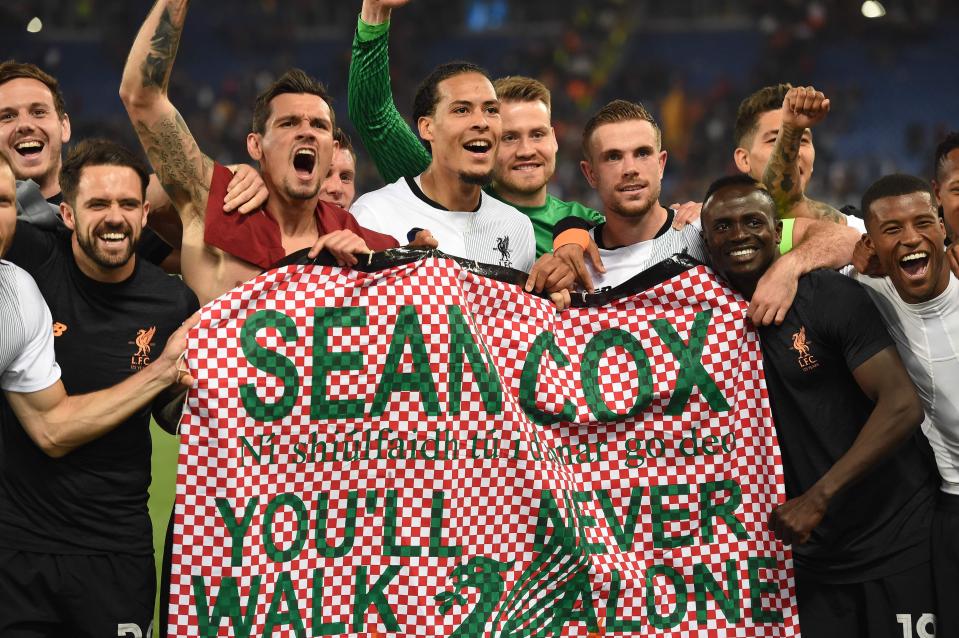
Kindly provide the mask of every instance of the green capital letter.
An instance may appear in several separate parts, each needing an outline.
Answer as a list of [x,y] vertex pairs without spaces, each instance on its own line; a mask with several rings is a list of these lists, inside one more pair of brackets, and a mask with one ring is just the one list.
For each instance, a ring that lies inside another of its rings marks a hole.
[[[374,396],[370,412],[373,417],[381,416],[385,411],[393,392],[400,391],[419,392],[424,413],[429,416],[440,415],[439,401],[421,328],[414,306],[404,305],[398,314],[381,379]],[[409,342],[413,365],[413,371],[407,373],[399,371],[407,341]]]
[[[271,602],[264,625],[263,638],[271,637],[275,628],[279,625],[292,625],[293,634],[298,638],[305,638],[305,631],[296,596],[289,573],[284,571],[280,573],[276,584]],[[280,608],[285,599],[287,611],[281,613]]]
[[667,509],[663,501],[663,496],[689,495],[689,484],[669,484],[667,485],[654,485],[649,487],[651,513],[652,517],[654,547],[665,549],[694,545],[694,536],[690,534],[675,536],[666,536],[664,522],[690,520],[690,511],[684,508],[674,509]]
[[[462,384],[464,368],[464,353],[480,391],[481,398],[487,414],[499,414],[502,409],[502,389],[496,369],[484,345],[482,353],[473,337],[461,308],[457,306],[448,306],[448,315],[450,327],[449,386],[449,413],[455,415],[460,415],[462,395]],[[482,356],[485,351],[486,357]]]
[[781,611],[764,608],[762,599],[764,594],[773,594],[778,596],[780,594],[779,583],[775,581],[769,581],[761,579],[760,569],[779,569],[779,564],[775,557],[769,556],[755,556],[748,558],[747,563],[748,568],[752,619],[755,623],[781,623],[784,617]]
[[243,567],[243,543],[246,532],[252,521],[254,513],[258,505],[258,497],[249,497],[242,520],[238,522],[228,499],[224,498],[215,498],[215,504],[226,525],[231,537],[231,567]]
[[[651,625],[658,629],[670,629],[680,624],[686,614],[687,599],[688,597],[686,584],[681,574],[671,566],[657,564],[650,567],[646,572],[646,592],[647,616]],[[656,604],[655,577],[660,575],[667,576],[675,593],[675,605],[673,611],[667,616],[663,616],[658,613]]]
[[[584,352],[581,364],[580,376],[587,403],[594,416],[600,421],[613,421],[633,416],[645,409],[652,401],[653,379],[647,355],[638,340],[629,332],[616,328],[611,328],[602,331],[593,336],[588,343]],[[609,409],[599,385],[599,363],[606,351],[615,346],[623,347],[632,358],[636,366],[638,383],[637,394],[633,407],[625,414],[621,415]]]
[[354,592],[353,623],[353,631],[358,632],[364,632],[366,611],[373,605],[386,626],[388,632],[397,632],[402,630],[385,596],[384,590],[393,578],[401,572],[403,566],[397,565],[390,565],[373,585],[367,588],[368,574],[366,565],[357,567],[356,585]]
[[214,638],[218,635],[221,622],[224,617],[229,617],[232,628],[231,634],[237,638],[249,638],[257,607],[261,579],[259,575],[253,577],[247,602],[245,614],[241,611],[238,587],[235,578],[230,576],[223,577],[220,584],[218,595],[211,615],[206,593],[206,585],[203,577],[195,574],[192,578],[199,634],[202,638]]
[[259,331],[268,328],[275,328],[285,343],[295,342],[299,337],[297,328],[293,319],[282,313],[270,310],[263,310],[254,314],[245,321],[241,329],[240,339],[243,353],[250,365],[279,379],[283,386],[282,396],[276,403],[268,404],[258,398],[255,383],[247,383],[240,388],[240,395],[244,408],[254,420],[268,422],[281,419],[289,415],[299,395],[300,387],[300,379],[295,365],[290,359],[259,345],[255,339]]
[[568,366],[570,362],[556,344],[552,332],[546,331],[538,335],[533,342],[526,357],[521,375],[519,394],[519,402],[526,415],[535,423],[539,425],[549,425],[557,422],[572,421],[576,415],[576,410],[572,402],[566,400],[560,413],[556,414],[547,412],[538,408],[536,404],[536,390],[540,364],[544,352],[548,352],[555,362],[562,367]]
[[324,308],[317,307],[314,312],[313,361],[310,415],[312,419],[349,419],[364,416],[364,399],[330,399],[327,395],[327,376],[330,371],[363,370],[363,353],[358,351],[330,352],[328,348],[329,329],[333,327],[365,327],[367,323],[367,312],[365,307]]
[[713,412],[725,412],[730,410],[730,406],[713,380],[702,365],[702,355],[712,314],[710,309],[697,314],[690,332],[688,345],[684,343],[679,335],[670,323],[663,319],[652,320],[652,324],[657,333],[679,363],[679,369],[676,385],[666,410],[667,414],[676,416],[683,413],[693,388],[698,386]]
[[[299,555],[307,542],[309,522],[306,506],[299,497],[291,493],[284,493],[276,496],[268,504],[263,515],[263,545],[268,558],[273,561],[280,563],[289,561]],[[297,525],[295,538],[289,547],[284,551],[277,548],[273,540],[273,524],[276,511],[282,506],[290,507],[295,513]]]

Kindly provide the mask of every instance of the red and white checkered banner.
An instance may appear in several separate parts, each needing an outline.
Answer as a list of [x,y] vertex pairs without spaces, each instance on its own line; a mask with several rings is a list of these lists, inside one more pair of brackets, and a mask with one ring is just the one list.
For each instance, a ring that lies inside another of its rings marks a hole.
[[780,456],[764,386],[757,335],[745,326],[745,303],[699,266],[606,306],[556,311],[551,304],[508,283],[480,276],[447,259],[432,257],[374,272],[294,265],[261,275],[206,307],[189,343],[188,362],[197,380],[183,416],[168,617],[171,636],[378,636],[530,637],[626,635],[702,637],[799,636],[790,555],[765,527],[768,514],[784,495]]

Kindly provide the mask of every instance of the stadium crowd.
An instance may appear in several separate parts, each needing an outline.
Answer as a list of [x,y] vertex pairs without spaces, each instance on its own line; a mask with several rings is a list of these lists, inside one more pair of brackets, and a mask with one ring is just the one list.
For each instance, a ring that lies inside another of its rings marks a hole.
[[[398,82],[389,52],[415,43],[417,17],[427,10],[435,23],[464,21],[456,3],[363,0],[353,33],[345,108],[338,108],[322,83],[300,69],[243,79],[180,110],[174,99],[205,94],[203,88],[173,70],[190,3],[186,0],[157,0],[125,54],[119,97],[149,166],[124,144],[91,136],[78,140],[58,79],[33,64],[7,60],[0,68],[0,389],[0,636],[114,635],[118,626],[150,627],[156,594],[149,515],[150,417],[174,430],[191,377],[181,357],[198,308],[294,254],[327,252],[340,266],[350,267],[368,253],[403,246],[438,248],[447,254],[527,273],[525,290],[548,297],[563,312],[575,292],[614,289],[674,253],[686,253],[712,268],[749,303],[748,315],[760,333],[770,401],[782,450],[787,497],[768,521],[777,538],[793,546],[800,620],[804,636],[902,636],[900,617],[929,618],[937,636],[959,635],[959,412],[948,389],[959,374],[959,202],[959,133],[928,134],[910,153],[926,156],[924,175],[886,174],[866,184],[823,170],[819,142],[823,123],[856,108],[856,92],[780,83],[803,63],[805,50],[836,34],[816,11],[770,13],[760,84],[738,95],[719,79],[706,96],[688,94],[682,77],[660,77],[655,66],[631,65],[628,25],[653,10],[616,1],[575,3],[579,18],[550,51],[533,44],[522,56],[544,58],[542,80],[508,73],[496,78],[473,62],[447,62],[425,72],[418,87]],[[273,2],[241,2],[218,25],[246,47],[262,46],[280,34],[338,19],[344,8],[301,2],[307,20],[291,25]],[[858,206],[842,209],[810,195],[814,166],[844,203],[856,195]],[[83,28],[100,2],[68,3],[63,23]],[[678,193],[693,201],[669,205],[662,195],[668,161]],[[357,189],[357,174],[378,174],[383,187]],[[626,98],[645,94],[661,116]],[[263,43],[248,39],[250,22],[260,24]],[[412,128],[399,110],[411,103]]]

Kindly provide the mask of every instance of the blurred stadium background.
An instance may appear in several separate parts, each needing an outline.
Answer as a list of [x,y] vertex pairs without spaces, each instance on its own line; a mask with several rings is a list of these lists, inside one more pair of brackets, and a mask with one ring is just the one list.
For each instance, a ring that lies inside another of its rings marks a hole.
[[[578,171],[580,129],[590,113],[610,99],[621,97],[646,103],[660,119],[669,156],[663,201],[699,200],[710,179],[731,171],[732,126],[738,101],[758,87],[782,81],[817,86],[833,99],[833,112],[816,133],[817,163],[809,194],[838,206],[858,201],[860,192],[877,176],[896,169],[929,176],[935,144],[944,132],[959,125],[959,89],[954,39],[959,33],[959,1],[943,0],[780,0],[416,0],[395,14],[391,34],[391,66],[399,111],[408,116],[417,82],[437,63],[464,58],[485,65],[493,75],[522,74],[541,78],[553,91],[554,123],[562,150],[552,191],[560,197],[598,204]],[[174,73],[171,94],[204,150],[224,163],[246,161],[245,141],[254,94],[274,77],[294,64],[321,78],[333,92],[340,123],[352,131],[346,113],[346,87],[351,41],[361,0],[231,0],[226,3],[193,3]],[[0,30],[5,56],[38,63],[62,80],[76,139],[100,133],[137,145],[116,94],[123,62],[136,30],[152,4],[146,0],[6,0],[0,8]],[[360,147],[359,193],[381,185]],[[865,18],[882,7],[885,16]]]
[[[552,191],[557,196],[599,206],[578,170],[581,127],[592,112],[609,100],[620,97],[645,103],[660,119],[669,156],[662,202],[699,200],[711,179],[734,171],[732,128],[740,99],[763,85],[781,82],[816,85],[833,100],[832,114],[815,133],[817,163],[809,194],[837,206],[858,202],[861,191],[879,175],[897,170],[931,176],[933,149],[945,132],[959,126],[959,89],[955,38],[959,33],[959,3],[954,0],[882,0],[883,17],[875,0],[566,0],[416,0],[395,14],[391,31],[391,68],[399,111],[408,116],[417,82],[437,63],[462,58],[483,64],[493,75],[522,74],[540,78],[552,91],[560,157]],[[247,161],[245,146],[254,95],[276,76],[295,64],[323,80],[334,95],[339,124],[353,134],[346,112],[347,69],[360,0],[231,0],[193,3],[172,80],[171,94],[204,150],[223,163]],[[76,139],[101,134],[139,148],[117,95],[123,62],[134,36],[152,3],[147,0],[5,0],[0,7],[1,57],[36,63],[61,79]],[[151,498],[156,546],[160,548],[173,496],[176,441],[155,428],[154,481]],[[360,146],[358,193],[382,185]]]

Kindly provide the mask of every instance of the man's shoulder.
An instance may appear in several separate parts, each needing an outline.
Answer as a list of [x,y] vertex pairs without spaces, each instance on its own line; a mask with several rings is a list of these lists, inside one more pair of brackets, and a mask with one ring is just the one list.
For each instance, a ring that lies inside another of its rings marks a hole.
[[605,217],[598,211],[575,201],[568,201],[560,199],[552,195],[547,195],[547,207],[561,217],[573,216],[589,220],[600,221]]
[[509,218],[513,220],[523,220],[531,225],[529,218],[513,206],[494,197],[484,192],[481,197],[480,211],[484,213]]
[[159,301],[175,304],[174,308],[178,314],[184,312],[191,312],[199,306],[195,293],[184,283],[180,277],[168,274],[158,266],[145,260],[140,260],[134,274],[136,289],[150,291],[151,296]]
[[420,201],[411,190],[407,184],[404,176],[395,181],[380,188],[363,194],[353,202],[350,211],[375,208],[387,203],[395,205],[398,203],[409,204],[416,204]]

